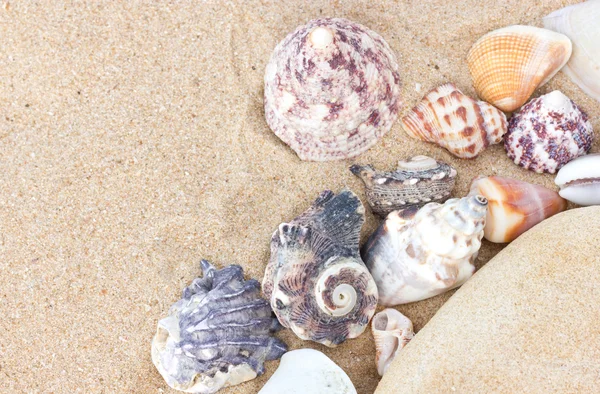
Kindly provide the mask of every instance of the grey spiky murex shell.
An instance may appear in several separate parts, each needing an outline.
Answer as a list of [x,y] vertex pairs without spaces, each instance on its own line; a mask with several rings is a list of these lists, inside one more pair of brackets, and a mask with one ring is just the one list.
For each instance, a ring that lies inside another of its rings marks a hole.
[[412,207],[420,207],[430,202],[443,202],[449,198],[454,187],[457,173],[455,169],[447,164],[426,156],[414,156],[408,160],[399,162],[397,170],[393,172],[376,171],[371,165],[352,165],[349,170],[365,182],[367,199],[374,213],[384,217],[392,211]]
[[360,230],[364,221],[364,207],[356,195],[347,189],[337,195],[330,191],[323,191],[307,211],[289,223],[282,223],[274,233],[271,240],[271,257],[266,269],[263,281],[263,290],[281,324],[292,329],[297,336],[305,340],[312,340],[333,348],[349,338],[355,338],[362,333],[375,312],[378,296],[376,284],[360,257],[358,246]]
[[244,280],[243,269],[237,265],[231,265],[219,270],[203,259],[201,265],[204,277],[195,279],[192,284],[183,290],[182,298],[172,306],[167,317],[159,321],[156,334],[152,342],[152,358],[153,362],[169,386],[175,389],[192,393],[213,393],[224,387],[235,385],[254,378],[264,372],[264,361],[278,359],[288,350],[285,343],[271,335],[281,327],[274,316],[268,302],[260,296],[260,283],[254,279]]

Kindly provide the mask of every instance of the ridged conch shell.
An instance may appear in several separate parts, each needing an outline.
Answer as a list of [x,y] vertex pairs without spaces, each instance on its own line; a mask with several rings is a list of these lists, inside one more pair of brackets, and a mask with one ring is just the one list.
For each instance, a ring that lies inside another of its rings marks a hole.
[[429,92],[418,105],[413,108],[402,120],[403,127],[409,136],[421,140],[435,143],[443,147],[456,156],[462,158],[474,158],[489,145],[499,143],[507,129],[506,115],[486,102],[474,100],[463,94],[454,84],[447,83]]
[[356,390],[351,381],[344,371],[336,364],[324,354],[319,351],[311,349],[301,349],[288,352],[282,357],[278,368],[258,394],[357,394]]
[[484,233],[484,237],[488,240],[495,243],[504,243],[511,242],[523,233],[544,220],[565,210],[568,203],[554,191],[541,186],[532,184],[514,179],[496,176],[476,178],[471,185],[470,195],[483,195],[488,201],[488,208]]
[[563,34],[571,39],[573,47],[572,56],[562,71],[572,79],[582,90],[600,102],[600,0],[589,0],[555,11],[543,19],[545,28],[553,30]]
[[429,202],[444,202],[450,195],[454,186],[457,173],[455,169],[447,164],[426,156],[420,155],[405,161],[399,161],[397,170],[393,172],[376,171],[371,165],[354,165],[350,167],[351,172],[362,179],[366,187],[366,193],[369,204],[374,212],[381,216],[385,217],[392,211],[413,206],[421,207]]
[[470,278],[475,270],[474,262],[480,248],[487,210],[487,200],[482,196],[472,196],[463,198],[447,200],[444,204],[430,203],[419,210],[412,208],[392,212],[372,235],[362,249],[362,257],[378,285],[380,305],[391,306],[422,300],[442,293],[461,285]]
[[600,205],[600,154],[591,154],[577,158],[560,169],[554,181],[561,189],[559,193],[564,198],[576,204],[585,206],[594,205]]
[[397,62],[394,53],[381,36],[366,27],[345,19],[324,18],[313,20],[298,28],[277,45],[267,66],[265,77],[265,114],[267,122],[275,134],[295,151],[302,160],[321,161],[349,158],[364,152],[376,143],[391,127],[402,104],[400,96],[400,81]]
[[376,364],[379,375],[383,376],[389,366],[396,356],[414,336],[412,321],[395,309],[388,308],[374,315],[372,322],[372,331],[375,342],[376,350]]
[[301,339],[314,341],[332,347],[361,334],[374,314],[378,298],[376,284],[360,257],[358,247],[360,230],[364,221],[364,207],[356,195],[347,189],[336,195],[330,191],[324,191],[307,211],[289,223],[282,223],[271,238],[271,257],[266,269],[263,281],[263,290],[282,325],[291,329]]
[[572,44],[567,36],[545,29],[529,26],[514,25],[493,31],[481,37],[470,50],[467,57],[468,66],[473,80],[475,89],[481,99],[486,101],[506,112],[511,112],[522,106],[530,97],[535,90],[550,80],[568,61],[572,51]]
[[504,141],[505,149],[510,159],[523,168],[540,173],[554,173],[564,165],[575,158],[585,154],[591,149],[593,138],[593,129],[588,117],[575,103],[559,91],[554,91],[540,97],[533,99],[512,116],[509,122],[509,129]]
[[260,283],[254,279],[244,280],[242,268],[235,264],[218,270],[204,259],[201,263],[203,277],[195,279],[190,286],[184,289],[181,299],[172,306],[167,317],[159,321],[157,331],[152,343],[152,361],[170,387],[189,393],[212,394],[222,388],[232,386],[253,379],[264,372],[264,361],[279,359],[287,350],[286,345],[271,334],[280,327],[272,312],[268,302],[260,297]]

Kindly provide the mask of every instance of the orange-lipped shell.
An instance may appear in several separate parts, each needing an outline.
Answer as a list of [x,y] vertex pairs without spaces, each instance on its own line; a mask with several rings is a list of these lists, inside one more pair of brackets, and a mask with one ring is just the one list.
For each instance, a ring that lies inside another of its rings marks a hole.
[[488,207],[484,237],[489,241],[496,243],[504,243],[511,242],[523,233],[544,220],[567,209],[567,202],[558,193],[547,188],[510,178],[495,176],[481,177],[474,180],[471,186],[470,195],[484,195],[488,201]]
[[567,36],[545,29],[529,26],[514,25],[493,31],[480,38],[473,46],[469,52],[467,58],[468,66],[473,80],[474,86],[480,98],[507,112],[511,112],[522,106],[530,97],[535,89],[549,81],[567,62],[571,56],[572,46],[571,42]]

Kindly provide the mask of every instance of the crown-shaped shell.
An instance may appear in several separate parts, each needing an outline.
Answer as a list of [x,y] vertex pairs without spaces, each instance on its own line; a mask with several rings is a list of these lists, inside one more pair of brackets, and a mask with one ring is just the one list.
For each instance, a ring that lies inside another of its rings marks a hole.
[[560,169],[555,179],[555,183],[561,188],[560,195],[564,198],[570,201],[583,206],[596,205],[600,205],[600,154],[590,154],[578,158],[570,162]]
[[282,223],[271,238],[271,257],[266,269],[263,281],[263,290],[282,325],[291,329],[300,339],[316,341],[332,348],[349,338],[355,338],[363,332],[375,311],[378,297],[376,284],[360,257],[358,247],[360,230],[364,221],[364,207],[356,195],[347,189],[336,195],[330,191],[324,191],[307,211],[289,223]]
[[525,103],[536,89],[550,80],[566,63],[571,55],[572,45],[567,36],[548,30],[531,26],[514,25],[493,31],[481,37],[470,50],[467,57],[468,66],[477,92],[480,98],[507,112],[514,111]]
[[260,283],[254,279],[244,280],[242,268],[235,264],[218,270],[204,259],[201,263],[203,277],[195,279],[190,286],[184,289],[181,299],[172,306],[167,317],[159,321],[157,331],[152,343],[152,361],[170,387],[190,393],[211,394],[222,388],[232,386],[253,379],[264,372],[264,361],[279,359],[287,349],[286,345],[271,334],[280,327],[272,312],[268,302],[260,297]]
[[372,235],[362,249],[362,255],[377,284],[380,303],[385,306],[392,306],[422,300],[440,294],[463,284],[475,271],[474,262],[480,248],[487,210],[487,200],[482,196],[471,196],[460,199],[449,199],[444,204],[430,203],[419,210],[412,208],[392,212]]
[[566,201],[556,192],[541,186],[532,184],[514,179],[496,176],[476,178],[471,185],[470,195],[483,195],[488,201],[488,208],[484,233],[484,237],[491,242],[500,243],[511,242],[523,233],[544,220],[566,209],[567,205]]
[[401,313],[394,309],[388,308],[374,315],[372,322],[372,331],[375,342],[376,350],[376,364],[379,375],[383,376],[393,360],[404,347],[414,337],[413,325],[411,321]]
[[533,99],[512,116],[509,122],[509,129],[504,141],[505,149],[509,158],[522,167],[540,173],[554,173],[567,163],[577,157],[585,154],[591,149],[593,138],[593,129],[588,117],[575,103],[558,90],[537,98]]
[[400,83],[396,58],[389,46],[379,34],[363,26],[345,19],[324,18],[313,20],[298,28],[277,45],[267,66],[265,77],[265,114],[267,122],[276,135],[292,148],[302,160],[323,161],[353,157],[370,148],[391,128],[401,106]]
[[476,101],[463,94],[454,84],[447,83],[429,92],[418,105],[413,108],[402,120],[403,127],[409,136],[422,140],[435,143],[443,147],[456,156],[462,158],[474,158],[484,149],[491,144],[499,143],[507,129],[506,117],[501,111],[482,101]]
[[364,166],[354,165],[350,167],[351,172],[362,179],[366,187],[366,193],[369,204],[374,212],[381,216],[385,216],[395,210],[402,209],[412,206],[422,206],[429,202],[442,202],[449,198],[454,185],[457,173],[455,169],[447,164],[426,156],[420,155],[405,161],[399,161],[397,170],[393,172],[383,172],[374,170],[369,164]]
[[544,27],[563,34],[570,38],[573,46],[572,55],[562,71],[567,75],[585,92],[600,102],[600,0],[590,0],[572,5],[556,11],[544,18]]

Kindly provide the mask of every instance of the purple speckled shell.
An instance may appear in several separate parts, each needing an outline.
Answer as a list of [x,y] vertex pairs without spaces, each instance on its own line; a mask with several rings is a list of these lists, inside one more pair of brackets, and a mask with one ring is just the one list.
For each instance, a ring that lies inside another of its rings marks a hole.
[[[390,129],[398,114],[401,104],[398,66],[393,52],[381,36],[362,25],[343,19],[324,18],[313,20],[298,28],[277,45],[267,66],[265,77],[265,114],[267,122],[276,135],[291,147],[302,160],[323,161],[353,157],[365,151]],[[314,45],[310,34],[319,27],[327,29],[333,39],[325,46]]]
[[554,173],[563,166],[577,157],[586,154],[591,149],[593,138],[593,129],[586,113],[581,110],[575,103],[559,91],[555,91],[530,101],[525,105],[510,119],[504,143],[509,158],[522,167],[540,173]]

